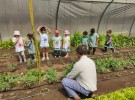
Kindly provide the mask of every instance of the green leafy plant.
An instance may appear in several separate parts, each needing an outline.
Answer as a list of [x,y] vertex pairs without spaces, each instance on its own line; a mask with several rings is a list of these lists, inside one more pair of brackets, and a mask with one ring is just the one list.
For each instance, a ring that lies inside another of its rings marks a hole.
[[30,86],[35,83],[39,81],[39,76],[38,78],[39,74],[39,70],[37,69],[32,69],[30,70],[24,75],[22,79],[25,84],[25,86]]
[[135,92],[135,87],[130,87],[128,88],[123,89],[113,92],[114,93],[109,93],[101,96],[95,97],[94,99],[92,98],[88,98],[84,100],[135,100],[135,94],[134,96]]
[[81,41],[82,34],[79,32],[75,32],[73,36],[71,36],[71,46],[76,47],[79,45],[80,45]]
[[53,40],[51,38],[49,41],[49,47],[52,48],[53,48]]
[[4,54],[0,57],[6,59],[14,57],[9,53],[5,54]]
[[4,91],[9,90],[11,89],[13,85],[17,84],[17,81],[20,79],[16,76],[18,75],[12,74],[1,74],[0,77],[0,91]]
[[48,80],[48,82],[52,84],[58,81],[57,75],[57,71],[53,69],[50,69],[46,71],[46,76]]
[[13,45],[12,39],[10,39],[6,41],[0,41],[0,49],[10,49],[14,48],[14,43]]
[[36,62],[32,60],[27,60],[27,66],[28,68],[32,68],[36,67]]
[[64,76],[65,76],[70,72],[71,72],[72,69],[74,64],[72,63],[68,64],[68,65],[64,70]]
[[17,67],[17,64],[13,63],[9,63],[8,65],[7,63],[7,67],[8,67],[10,71],[15,71]]
[[128,67],[130,64],[130,62],[126,60],[125,61],[120,59],[111,58],[107,58],[105,59],[99,59],[95,60],[96,65],[96,69],[98,73],[102,73],[107,72],[119,70],[123,68]]

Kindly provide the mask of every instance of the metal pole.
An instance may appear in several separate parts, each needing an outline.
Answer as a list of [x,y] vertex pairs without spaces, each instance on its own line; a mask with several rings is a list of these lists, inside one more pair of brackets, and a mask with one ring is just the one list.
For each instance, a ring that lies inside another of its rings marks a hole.
[[103,12],[99,20],[97,29],[97,33],[98,33],[100,24],[101,24],[101,20],[102,20],[104,14],[108,8],[111,4],[111,2],[112,4],[114,0],[112,0],[107,6]]
[[58,18],[59,8],[61,0],[59,0],[57,8],[56,17],[56,30],[58,26],[57,27],[58,23]]

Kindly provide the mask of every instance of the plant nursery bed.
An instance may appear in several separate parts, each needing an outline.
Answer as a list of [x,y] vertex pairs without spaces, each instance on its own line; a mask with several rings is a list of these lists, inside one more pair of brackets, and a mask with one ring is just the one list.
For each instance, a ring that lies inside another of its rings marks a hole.
[[[31,88],[19,89],[3,92],[0,93],[0,96],[1,100],[66,100],[67,96],[68,97],[66,93],[63,89],[60,83],[59,82],[55,84],[45,85],[46,84],[33,85]],[[135,68],[130,69],[121,71],[114,72],[102,74],[98,74],[98,83],[97,81],[98,90],[95,92],[94,93],[95,96],[97,96],[108,93],[109,92],[113,92],[113,91],[121,89],[127,87],[135,86],[135,81],[134,83],[135,77]],[[83,96],[82,98],[84,98]]]
[[[29,87],[24,87],[23,88],[24,84],[19,84],[19,86],[15,86],[10,90],[5,91],[0,93],[0,100],[52,100],[66,100],[67,96],[60,83],[60,80],[57,83],[53,84],[49,84],[45,81],[41,82],[40,84],[36,83]],[[98,78],[98,85],[97,83],[98,89],[94,94],[96,96],[100,95],[117,90],[123,88],[128,87],[135,86],[135,66],[133,66],[128,68],[113,72],[108,72],[101,74],[97,74]],[[10,50],[6,49],[8,50],[0,50],[0,74],[4,74],[8,73],[15,74],[24,74],[29,70],[32,68],[26,63],[22,63],[20,64],[17,58],[18,58],[17,54],[14,51],[14,49]],[[69,63],[73,63],[77,61],[76,53],[74,51],[70,53],[70,58],[64,58],[63,56],[59,58],[54,58],[51,53],[49,54],[50,60],[48,61],[41,61],[41,70],[44,71],[48,70],[48,69],[52,68],[58,71],[59,80],[63,75],[63,71]],[[111,53],[111,52],[109,49],[107,53],[101,52],[103,51],[99,48],[97,48],[97,51],[95,55],[89,55],[87,56],[94,60],[106,58],[106,59],[111,58],[109,57],[116,58],[125,59],[131,56],[135,55],[135,48],[126,48],[116,49],[115,53]],[[28,54],[26,51],[26,55],[28,59]],[[31,67],[34,68],[35,65]],[[15,70],[14,68],[15,66]]]

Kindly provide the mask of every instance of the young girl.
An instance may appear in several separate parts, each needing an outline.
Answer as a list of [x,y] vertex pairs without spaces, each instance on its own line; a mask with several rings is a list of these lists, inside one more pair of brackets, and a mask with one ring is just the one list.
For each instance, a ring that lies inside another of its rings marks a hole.
[[22,63],[23,59],[25,63],[26,61],[26,59],[24,51],[25,50],[24,47],[24,42],[22,37],[20,37],[20,31],[14,31],[14,36],[12,40],[15,46],[15,53],[16,51],[19,57],[20,63]]
[[51,31],[47,26],[43,27],[45,26],[39,26],[37,30],[37,31],[40,36],[40,47],[42,48],[42,52],[43,56],[42,61],[46,60],[45,59],[45,55],[46,57],[46,59],[49,60],[48,54],[49,44],[48,34],[52,33],[51,32]]
[[61,49],[60,51],[62,44],[62,38],[63,37],[59,36],[59,31],[57,29],[55,32],[55,36],[53,37],[53,41],[54,53],[55,59],[58,55],[59,58],[61,54]]
[[112,39],[111,35],[112,31],[110,30],[108,30],[106,34],[107,34],[106,37],[105,48],[104,46],[105,50],[106,53],[108,47],[109,48],[113,51],[111,52],[114,52],[114,48],[112,44]]
[[89,39],[87,35],[88,35],[88,32],[86,31],[83,32],[83,37],[81,39],[81,44],[84,46],[88,49],[88,47]]
[[66,53],[65,58],[68,58],[69,57],[69,53],[68,53],[70,50],[70,37],[69,36],[70,32],[67,30],[65,30],[64,33],[65,36],[63,38],[63,48]]
[[33,37],[33,34],[29,33],[30,34],[27,34],[28,39],[29,39],[25,46],[29,47],[28,48],[28,52],[30,56],[30,59],[34,59],[36,61],[35,53],[35,49]]

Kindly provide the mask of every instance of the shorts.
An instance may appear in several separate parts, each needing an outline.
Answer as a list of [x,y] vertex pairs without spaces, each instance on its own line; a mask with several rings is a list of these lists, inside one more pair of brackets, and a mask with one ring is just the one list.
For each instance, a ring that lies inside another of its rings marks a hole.
[[41,47],[42,52],[49,52],[49,47]]

